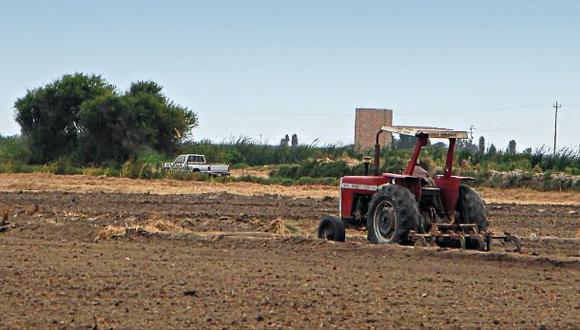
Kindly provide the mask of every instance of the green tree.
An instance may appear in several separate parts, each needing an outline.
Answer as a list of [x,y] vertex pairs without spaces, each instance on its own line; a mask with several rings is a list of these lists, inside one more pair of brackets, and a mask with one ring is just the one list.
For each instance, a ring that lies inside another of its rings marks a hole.
[[28,163],[31,157],[31,153],[25,140],[25,139],[20,136],[12,136],[4,137],[0,136],[0,162],[24,163]]
[[123,162],[132,157],[143,147],[148,147],[160,153],[169,153],[174,152],[177,143],[186,139],[191,131],[197,124],[197,115],[186,108],[176,105],[168,100],[161,92],[162,88],[154,82],[138,82],[133,84],[125,94],[120,96],[112,95],[102,96],[84,104],[81,109],[81,118],[82,136],[81,140],[82,160],[88,163]]
[[494,144],[491,144],[488,150],[488,154],[491,156],[493,156],[497,155],[497,149]]
[[510,140],[508,146],[508,154],[513,155],[517,154],[516,153],[516,141],[514,140]]
[[298,138],[297,134],[293,134],[291,140],[291,145],[294,149],[295,148],[298,146]]
[[402,134],[400,134],[398,139],[393,139],[393,140],[392,144],[394,149],[410,149],[414,147],[416,143],[416,137]]
[[280,146],[284,147],[288,147],[289,145],[290,138],[289,137],[287,133],[283,139],[281,139]]
[[82,107],[80,114],[81,129],[80,148],[81,159],[86,163],[95,162],[112,161],[121,162],[129,158],[131,151],[136,149],[139,144],[139,138],[130,127],[135,125],[136,118],[132,112],[128,111],[129,107],[127,103],[128,99],[113,95],[106,95],[85,103]]
[[126,95],[131,95],[146,94],[154,96],[164,101],[165,101],[165,97],[162,92],[163,87],[155,82],[151,81],[136,81],[138,82],[133,82],[126,93]]
[[479,154],[483,155],[485,152],[485,138],[482,136],[480,136],[478,146],[478,150]]
[[79,112],[82,104],[99,96],[113,94],[114,88],[98,75],[87,75],[80,73],[64,75],[60,78],[42,87],[27,91],[26,95],[15,102],[14,106],[16,110],[16,120],[21,127],[22,134],[29,143],[33,162],[44,163],[55,160],[60,157],[73,155],[77,148],[77,139],[79,132]]

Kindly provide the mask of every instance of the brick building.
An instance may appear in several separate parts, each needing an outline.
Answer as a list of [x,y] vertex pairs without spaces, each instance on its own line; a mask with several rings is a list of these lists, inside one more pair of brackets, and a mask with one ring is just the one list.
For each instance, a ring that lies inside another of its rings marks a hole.
[[[381,127],[387,125],[392,125],[392,110],[388,109],[366,108],[357,108],[355,118],[355,146],[359,149],[370,149],[374,148],[376,134]],[[392,133],[385,132],[381,134],[380,142],[381,146],[390,145],[392,138]]]

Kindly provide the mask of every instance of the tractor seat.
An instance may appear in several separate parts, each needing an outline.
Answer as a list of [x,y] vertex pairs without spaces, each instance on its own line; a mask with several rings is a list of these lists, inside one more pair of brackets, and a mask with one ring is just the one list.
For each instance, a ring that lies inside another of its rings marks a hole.
[[434,187],[425,186],[421,188],[421,192],[423,194],[421,195],[432,196],[440,195],[440,188]]
[[422,209],[430,208],[434,208],[439,215],[442,216],[444,215],[444,211],[442,202],[441,197],[441,193],[440,188],[434,187],[421,187],[421,199],[420,203]]

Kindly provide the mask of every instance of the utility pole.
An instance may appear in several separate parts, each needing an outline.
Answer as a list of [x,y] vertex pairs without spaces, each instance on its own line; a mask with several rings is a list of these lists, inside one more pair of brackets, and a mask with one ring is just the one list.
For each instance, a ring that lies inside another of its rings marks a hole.
[[473,139],[473,131],[474,131],[476,127],[474,125],[470,125],[469,128],[469,140],[470,144],[472,143]]
[[554,156],[556,154],[557,138],[557,123],[558,109],[562,107],[562,104],[559,104],[557,100],[553,106],[554,109],[555,107],[555,112],[554,131],[554,141],[553,152]]

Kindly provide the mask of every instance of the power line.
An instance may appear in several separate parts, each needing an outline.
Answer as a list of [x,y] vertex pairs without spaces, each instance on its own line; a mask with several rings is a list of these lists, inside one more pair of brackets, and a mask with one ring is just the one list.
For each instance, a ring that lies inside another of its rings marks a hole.
[[[544,124],[533,124],[531,125],[525,125],[504,127],[490,128],[478,128],[479,131],[484,132],[509,131],[512,130],[533,129],[536,129],[540,127],[546,130],[550,129],[550,127],[549,127]],[[577,125],[573,123],[559,123],[560,128],[564,127],[569,128],[574,127],[576,129]]]
[[533,125],[513,126],[507,127],[493,128],[489,129],[483,128],[478,130],[485,132],[507,131],[510,131],[522,129],[528,129],[540,127],[545,127],[545,125],[543,124],[537,124]]
[[489,112],[501,112],[509,110],[516,111],[524,111],[531,108],[542,108],[546,105],[529,105],[525,106],[517,106],[505,107],[483,108],[467,110],[450,110],[446,111],[426,112],[407,113],[403,113],[397,114],[398,116],[411,115],[439,114],[462,113],[466,113]]
[[245,115],[268,116],[287,116],[310,117],[338,117],[336,116],[345,117],[354,117],[354,114],[346,114],[324,113],[283,113],[277,112],[255,111],[244,111],[212,110],[202,109],[200,110],[195,110],[195,111],[208,114],[230,114]]
[[[438,111],[416,112],[401,112],[397,110],[395,114],[397,116],[431,115],[465,113],[492,112],[519,111],[524,111],[533,108],[543,108],[547,105],[532,105],[518,106],[504,107],[482,108],[466,110],[448,110]],[[334,113],[295,113],[297,112],[286,113],[262,111],[242,111],[220,110],[215,110],[201,109],[197,112],[208,113],[216,113],[246,115],[269,116],[288,116],[311,117],[354,117],[354,114]]]

